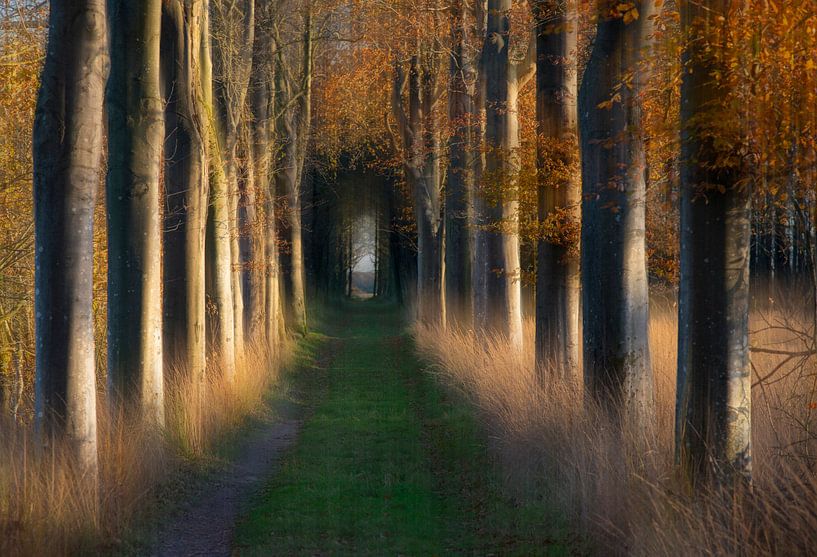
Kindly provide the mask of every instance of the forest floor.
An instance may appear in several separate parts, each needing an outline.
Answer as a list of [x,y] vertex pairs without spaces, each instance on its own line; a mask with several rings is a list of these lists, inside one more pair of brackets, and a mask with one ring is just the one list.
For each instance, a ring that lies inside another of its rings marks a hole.
[[325,315],[323,331],[330,349],[317,351],[328,355],[320,365],[300,366],[287,378],[300,404],[307,408],[296,442],[287,450],[276,471],[248,501],[232,538],[232,552],[242,555],[572,555],[567,530],[557,512],[542,503],[522,503],[504,495],[501,481],[469,406],[439,386],[415,352],[414,346],[396,307],[373,301],[350,302]]

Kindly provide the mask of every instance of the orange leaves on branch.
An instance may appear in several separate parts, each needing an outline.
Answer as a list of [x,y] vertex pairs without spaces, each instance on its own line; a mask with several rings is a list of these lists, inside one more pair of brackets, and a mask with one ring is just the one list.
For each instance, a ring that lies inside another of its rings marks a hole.
[[623,1],[617,0],[612,2],[608,9],[607,18],[612,19],[622,19],[625,24],[631,23],[639,18],[640,14],[636,3],[632,1]]

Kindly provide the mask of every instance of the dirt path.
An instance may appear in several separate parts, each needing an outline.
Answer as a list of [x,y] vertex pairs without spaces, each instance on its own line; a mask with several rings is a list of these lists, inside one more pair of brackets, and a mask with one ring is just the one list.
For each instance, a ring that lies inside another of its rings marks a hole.
[[451,555],[531,555],[566,554],[553,514],[537,501],[526,503],[507,496],[469,405],[439,385],[417,352],[398,307],[380,302],[349,302],[328,313],[326,327],[339,346],[332,363],[314,373],[298,374],[293,379],[303,393],[312,393],[311,414],[305,419],[296,444],[287,452],[279,472],[271,477],[240,519],[233,546],[236,555],[347,555],[351,557],[399,555],[412,556]]
[[266,429],[254,431],[246,442],[235,462],[220,474],[202,486],[203,497],[191,502],[179,512],[176,518],[167,525],[160,527],[154,556],[229,556],[236,519],[248,498],[257,491],[273,471],[283,453],[295,440],[301,424],[299,417],[291,417],[269,424]]
[[[308,409],[289,397],[266,410],[267,417],[245,434],[238,452],[231,465],[204,481],[197,489],[197,496],[182,504],[169,522],[158,526],[152,554],[159,557],[192,556],[230,556],[236,522],[248,505],[251,498],[275,472],[285,451],[295,442]],[[316,359],[308,363],[311,367],[326,367],[330,365],[335,356],[337,345],[330,340],[322,346]]]
[[289,413],[248,435],[233,465],[200,487],[198,498],[158,532],[154,555],[351,555],[528,555],[567,554],[566,532],[559,527],[558,515],[539,501],[523,502],[507,496],[468,405],[439,386],[416,351],[398,308],[389,304],[347,303],[328,314],[316,359],[308,358],[289,375],[294,396]]

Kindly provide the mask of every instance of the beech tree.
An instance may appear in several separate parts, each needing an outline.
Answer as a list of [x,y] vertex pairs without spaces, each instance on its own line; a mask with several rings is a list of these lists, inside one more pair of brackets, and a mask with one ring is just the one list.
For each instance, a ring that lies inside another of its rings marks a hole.
[[170,0],[163,2],[162,36],[163,92],[166,100],[165,111],[166,130],[164,179],[165,183],[164,284],[163,288],[165,348],[171,362],[184,368],[203,393],[206,363],[205,310],[205,233],[209,192],[208,167],[208,114],[204,85],[211,82],[208,38],[207,34],[207,1]]
[[214,56],[213,82],[205,84],[208,95],[212,95],[213,102],[207,102],[208,137],[210,152],[210,178],[211,192],[210,215],[208,219],[208,263],[212,280],[210,295],[216,308],[215,321],[213,325],[216,348],[220,355],[224,372],[229,378],[235,375],[237,362],[243,358],[244,346],[244,311],[238,223],[238,157],[239,130],[243,118],[248,87],[255,19],[254,1],[215,0],[210,4],[212,15],[212,41]]
[[541,369],[550,368],[564,376],[573,376],[578,365],[579,329],[579,278],[578,259],[572,249],[570,232],[580,220],[580,180],[577,167],[578,146],[577,111],[577,36],[578,14],[576,0],[541,0],[534,5],[537,28],[537,43],[536,106],[538,141],[537,158],[538,180],[538,213],[540,232],[537,250],[536,317],[536,348],[537,362]]
[[[700,3],[681,3],[682,23],[685,41],[681,98],[682,154],[681,191],[681,274],[679,300],[678,380],[676,426],[677,457],[688,480],[694,484],[713,480],[730,487],[751,479],[752,466],[751,417],[751,371],[749,363],[749,269],[751,230],[750,221],[751,190],[746,158],[741,152],[747,145],[743,104],[736,102],[729,46],[729,22],[742,15],[725,0],[710,0]],[[718,120],[731,122],[727,129]]]
[[242,286],[243,318],[245,337],[251,342],[264,339],[266,286],[265,271],[267,265],[265,248],[266,236],[265,223],[265,205],[268,171],[264,177],[265,182],[261,183],[256,182],[255,141],[255,130],[250,100],[248,100],[240,132],[240,152],[239,157],[243,162],[242,174],[239,178],[238,231],[237,237],[240,243],[238,267]]
[[579,114],[581,145],[582,192],[581,275],[583,314],[584,375],[587,387],[597,398],[640,424],[648,425],[653,402],[653,384],[648,333],[649,301],[645,244],[646,160],[640,103],[643,75],[640,65],[651,31],[657,3],[653,0],[620,3],[598,0],[596,4],[597,32],[579,92]]
[[94,211],[96,203],[103,141],[103,106],[109,62],[105,0],[52,0],[49,18],[48,42],[38,98],[33,133],[35,241],[36,415],[41,432],[48,437],[64,440],[85,478],[93,484],[97,478],[97,438],[94,325],[93,312]]
[[522,322],[521,276],[518,227],[518,196],[514,189],[519,167],[518,157],[519,139],[518,98],[520,88],[535,74],[535,47],[529,46],[523,59],[516,59],[511,55],[510,0],[487,0],[486,33],[481,59],[479,86],[484,88],[485,131],[483,140],[485,155],[484,170],[478,173],[483,183],[481,187],[495,190],[491,200],[485,191],[475,196],[474,209],[476,226],[474,276],[474,302],[475,322],[484,327],[491,327],[508,336],[514,345],[521,347],[523,341]]
[[[210,187],[209,214],[207,221],[207,263],[211,278],[211,288],[210,297],[215,307],[214,323],[212,323],[216,350],[220,358],[223,372],[227,377],[234,377],[236,370],[236,323],[233,272],[233,250],[232,239],[235,221],[231,216],[232,208],[230,185],[223,166],[221,147],[216,133],[212,113],[205,115],[205,132],[207,136],[209,151],[213,158],[207,160],[210,171],[209,183]],[[202,104],[205,108],[211,106],[210,102]]]
[[281,38],[281,25],[274,26],[276,49],[275,91],[276,107],[276,129],[281,151],[275,175],[277,192],[286,202],[286,212],[279,216],[282,225],[279,231],[288,244],[288,252],[282,254],[287,303],[293,326],[297,332],[305,333],[307,329],[306,299],[305,286],[301,191],[311,125],[314,50],[311,0],[307,0],[301,14],[295,13],[294,17],[302,16],[301,37],[295,44],[301,47],[301,56],[286,56],[292,51]]
[[272,3],[264,2],[256,12],[257,23],[253,51],[250,94],[250,101],[252,116],[252,149],[254,168],[254,179],[258,192],[264,194],[263,251],[263,300],[251,295],[251,304],[263,305],[264,322],[263,327],[264,337],[269,348],[274,350],[278,343],[283,328],[280,296],[278,238],[277,234],[275,204],[276,197],[275,182],[272,178],[272,154],[276,149],[273,139],[275,123],[275,88],[276,46],[273,38],[272,25],[274,15]]
[[472,318],[471,264],[473,255],[470,210],[473,187],[470,157],[474,154],[470,151],[470,138],[472,105],[469,90],[469,83],[472,79],[473,68],[467,52],[468,28],[467,12],[464,0],[453,0],[450,10],[451,39],[452,43],[449,65],[449,89],[448,96],[449,124],[452,132],[448,142],[449,163],[445,195],[445,287],[446,315],[452,322],[467,325]]
[[160,190],[164,121],[160,74],[161,0],[152,0],[136,3],[125,0],[108,0],[111,44],[111,72],[108,84],[107,101],[109,145],[107,187],[108,234],[108,371],[109,389],[115,403],[136,403],[144,418],[161,425],[164,420],[164,388],[162,339],[161,252],[162,232]]
[[244,321],[244,294],[240,239],[242,232],[239,228],[239,200],[246,192],[239,192],[239,184],[246,186],[248,182],[239,179],[239,136],[247,112],[246,107],[252,61],[255,26],[255,0],[213,0],[211,4],[213,16],[214,76],[218,138],[227,185],[228,217],[226,228],[229,234],[230,250],[229,268],[231,273],[236,352],[240,356],[244,350],[244,340],[246,325]]
[[[420,321],[427,323],[445,323],[445,308],[443,304],[443,255],[442,178],[440,169],[441,147],[439,131],[434,113],[436,103],[439,74],[439,45],[433,40],[434,44],[422,45],[421,52],[411,56],[408,76],[401,63],[396,62],[392,101],[392,110],[397,124],[402,145],[404,174],[412,194],[417,228],[417,259],[418,263],[417,300]],[[403,93],[407,85],[408,91],[408,109],[404,108]]]

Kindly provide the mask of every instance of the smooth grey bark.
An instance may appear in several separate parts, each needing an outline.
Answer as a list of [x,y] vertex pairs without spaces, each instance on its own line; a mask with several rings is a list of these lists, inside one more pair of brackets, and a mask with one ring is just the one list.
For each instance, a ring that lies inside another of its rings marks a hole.
[[[470,147],[471,153],[471,171],[473,175],[473,186],[470,198],[472,219],[471,236],[473,255],[471,263],[471,278],[473,321],[476,331],[488,324],[487,285],[488,274],[484,272],[484,263],[487,252],[486,240],[488,236],[484,232],[487,218],[481,205],[483,194],[482,190],[486,161],[484,145],[486,112],[486,83],[484,67],[484,57],[481,51],[476,62],[475,82],[471,99],[473,112]],[[488,0],[476,0],[474,4],[476,37],[484,43],[487,35],[487,18]]]
[[203,401],[206,365],[205,308],[205,233],[209,192],[207,146],[208,137],[207,104],[203,84],[210,84],[209,51],[205,34],[207,9],[206,1],[164,0],[163,5],[162,38],[163,92],[166,100],[165,111],[166,132],[165,147],[165,226],[163,259],[164,277],[163,295],[164,305],[164,341],[166,361],[183,369],[198,390],[199,400]]
[[[679,302],[679,336],[676,426],[676,456],[686,479],[692,484],[717,483],[730,487],[751,481],[752,463],[751,420],[751,371],[749,361],[749,283],[751,190],[740,166],[722,164],[728,154],[713,140],[713,121],[734,113],[729,104],[735,93],[727,88],[728,80],[718,81],[712,77],[717,71],[728,73],[727,62],[721,51],[728,4],[725,0],[711,0],[698,4],[682,3],[683,34],[696,40],[687,40],[683,57],[684,65],[691,70],[684,73],[681,94],[681,276]],[[728,149],[735,149],[741,143],[730,141]]]
[[[583,356],[585,384],[590,393],[609,408],[645,428],[652,423],[653,383],[648,332],[649,300],[645,239],[645,153],[639,96],[644,75],[639,65],[651,31],[655,5],[652,0],[636,1],[633,8],[638,10],[638,17],[627,24],[623,15],[610,16],[606,0],[599,0],[596,38],[586,67],[579,94],[583,200],[582,204],[581,265],[583,316]],[[604,107],[617,93],[621,97]],[[631,79],[630,86],[622,86],[626,78]]]
[[94,211],[96,205],[104,131],[103,104],[109,65],[105,1],[101,0],[70,1],[52,0],[46,55],[37,102],[33,134],[35,237],[36,416],[38,426],[47,439],[64,439],[85,479],[95,485],[98,473],[96,404],[94,317],[93,313]]
[[[392,95],[392,111],[396,120],[402,145],[404,174],[412,193],[417,230],[417,306],[419,321],[428,324],[445,323],[445,310],[443,302],[443,221],[441,217],[441,179],[439,169],[440,143],[433,116],[436,91],[437,62],[433,55],[425,53],[412,56],[408,76],[400,63],[396,63]],[[408,86],[408,108],[404,107],[403,92]]]
[[270,6],[266,4],[255,13],[259,21],[256,25],[259,31],[255,36],[250,96],[250,101],[252,112],[252,142],[255,182],[259,191],[264,191],[263,248],[264,252],[263,271],[263,312],[264,316],[263,329],[268,348],[275,354],[283,328],[281,325],[282,313],[280,298],[278,239],[277,235],[275,205],[275,183],[271,176],[275,99],[275,64],[273,63],[276,46],[269,31]]
[[475,324],[485,329],[493,329],[508,337],[514,346],[521,347],[523,342],[522,321],[521,278],[518,226],[518,195],[514,192],[519,168],[519,139],[518,94],[521,87],[532,77],[535,66],[535,47],[529,47],[524,60],[513,60],[510,55],[510,18],[511,0],[489,0],[487,4],[486,35],[482,53],[480,87],[484,87],[484,102],[485,118],[484,147],[485,155],[484,172],[479,173],[483,190],[474,199],[475,221],[477,227],[475,236],[474,303]]
[[214,350],[220,359],[221,371],[229,379],[235,378],[237,358],[235,312],[233,289],[232,219],[231,214],[232,208],[230,187],[222,164],[220,147],[212,120],[208,117],[207,129],[209,145],[209,151],[216,159],[210,161],[210,202],[208,222],[207,249],[207,262],[211,278],[212,291],[210,295],[216,310],[212,327],[215,343]]
[[463,0],[454,0],[452,5],[451,22],[452,51],[450,56],[448,101],[449,123],[452,132],[448,142],[449,162],[445,200],[445,285],[446,315],[454,323],[468,328],[473,314],[471,283],[471,263],[473,256],[470,225],[470,203],[473,186],[469,162],[471,119],[471,99],[468,89],[467,35],[465,5]]
[[[576,0],[539,0],[534,7],[537,24],[537,53],[536,104],[538,143],[538,217],[540,226],[546,225],[550,218],[559,223],[576,224],[580,219],[581,184],[577,168],[578,154],[577,97],[577,41],[578,13]],[[579,267],[577,258],[571,253],[571,246],[548,238],[539,238],[537,249],[536,316],[536,357],[540,373],[550,370],[565,378],[574,379],[578,371],[579,323]]]
[[240,357],[244,350],[244,339],[245,335],[243,278],[240,241],[242,232],[239,228],[239,172],[238,155],[239,133],[245,115],[246,101],[249,85],[255,30],[255,0],[212,0],[214,60],[214,85],[218,129],[229,202],[229,216],[228,225],[231,248],[231,274],[236,353]]
[[[307,320],[301,198],[304,169],[311,128],[314,43],[311,3],[307,1],[307,8],[303,20],[302,51],[297,82],[293,84],[288,76],[293,73],[286,63],[283,47],[277,50],[278,67],[276,71],[277,133],[282,144],[281,169],[275,176],[278,192],[287,202],[286,214],[279,215],[283,225],[280,229],[280,235],[288,241],[289,251],[283,255],[286,300],[294,329],[304,335],[308,331]],[[277,40],[279,47],[283,43]]]
[[111,72],[107,91],[108,137],[107,211],[108,219],[108,384],[112,403],[119,409],[133,405],[143,419],[161,426],[164,422],[164,388],[162,334],[162,245],[160,185],[164,123],[160,68],[161,16],[161,0],[148,0],[138,3],[122,0],[107,0],[111,43]]
[[[250,112],[249,121],[245,120],[241,129],[241,150],[245,161],[243,175],[240,179],[239,186],[240,197],[238,226],[241,233],[240,266],[243,298],[244,302],[244,321],[246,325],[246,335],[252,343],[264,339],[264,319],[266,292],[265,269],[266,265],[265,252],[265,228],[263,224],[265,192],[266,182],[258,184],[256,177],[257,166],[255,156],[254,142],[255,132]],[[268,181],[268,173],[263,178]]]
[[303,259],[301,197],[297,157],[298,134],[302,131],[295,121],[297,117],[294,110],[287,110],[278,120],[279,137],[283,137],[281,168],[274,175],[276,185],[277,195],[286,200],[286,213],[278,216],[282,221],[278,232],[283,239],[287,240],[289,252],[280,254],[287,264],[282,266],[286,275],[286,298],[289,316],[293,321],[292,325],[298,333],[306,333],[302,257]]

